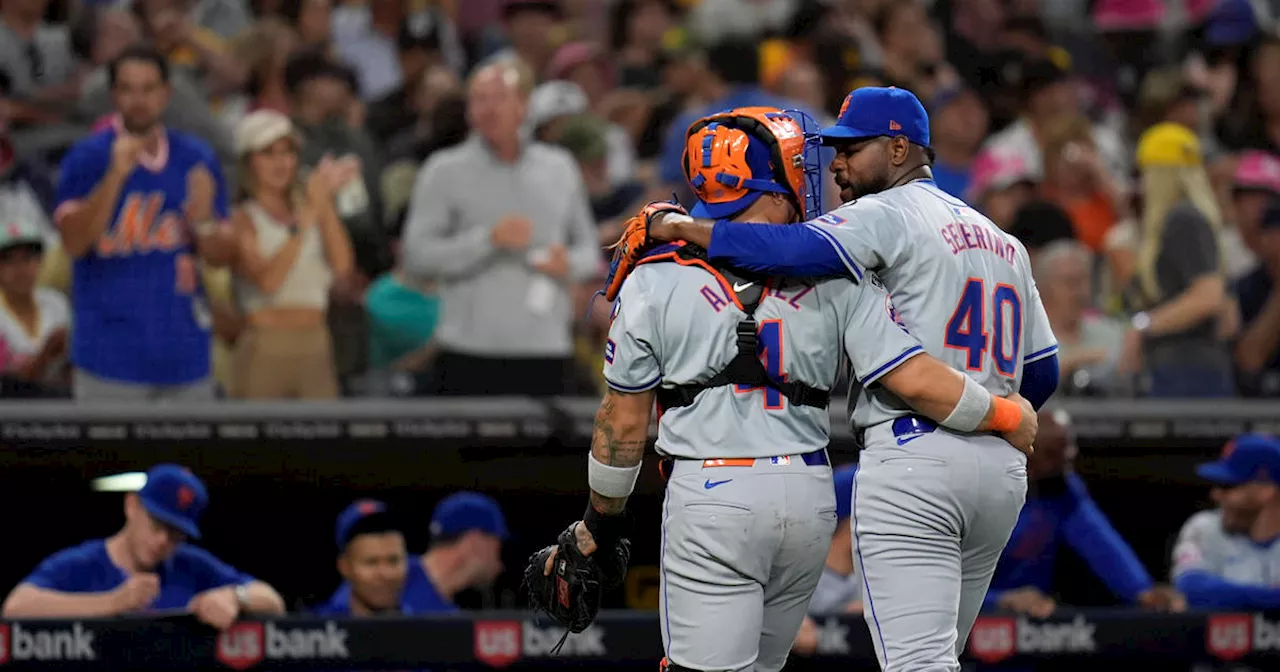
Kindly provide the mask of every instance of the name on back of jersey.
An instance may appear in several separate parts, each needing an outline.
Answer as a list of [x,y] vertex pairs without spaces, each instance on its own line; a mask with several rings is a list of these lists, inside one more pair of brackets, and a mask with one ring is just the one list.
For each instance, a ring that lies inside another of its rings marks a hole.
[[993,253],[1011,265],[1015,265],[1016,248],[1000,234],[983,225],[956,221],[940,227],[939,232],[944,241],[949,245],[953,254],[969,251],[985,251]]

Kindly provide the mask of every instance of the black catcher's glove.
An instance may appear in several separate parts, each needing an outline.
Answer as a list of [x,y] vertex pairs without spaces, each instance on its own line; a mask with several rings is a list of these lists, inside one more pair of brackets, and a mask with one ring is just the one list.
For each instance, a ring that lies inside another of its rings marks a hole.
[[[613,588],[621,584],[629,562],[630,546],[628,539],[620,539],[610,548],[598,548],[592,556],[585,556],[578,549],[574,531],[575,523],[560,534],[556,545],[545,547],[532,555],[524,572],[524,584],[528,593],[530,606],[536,611],[544,611],[571,633],[580,633],[589,627],[599,610],[603,588]],[[556,555],[550,575],[543,575],[547,560],[554,551]]]

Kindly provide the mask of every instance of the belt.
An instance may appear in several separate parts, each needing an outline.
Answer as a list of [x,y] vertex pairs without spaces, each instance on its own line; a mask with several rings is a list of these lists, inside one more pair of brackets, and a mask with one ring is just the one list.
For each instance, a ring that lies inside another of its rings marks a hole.
[[[702,468],[731,467],[749,467],[768,464],[777,466],[790,465],[793,459],[799,458],[807,466],[830,466],[827,450],[823,449],[797,455],[787,455],[753,458],[715,458],[702,460]],[[696,461],[686,458],[663,457],[659,464],[660,473],[665,477],[669,477],[671,473],[671,468],[677,460],[686,461]]]

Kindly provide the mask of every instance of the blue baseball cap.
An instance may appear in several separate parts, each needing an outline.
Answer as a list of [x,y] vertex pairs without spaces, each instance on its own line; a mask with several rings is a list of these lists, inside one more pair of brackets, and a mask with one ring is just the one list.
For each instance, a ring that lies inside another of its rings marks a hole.
[[[382,520],[388,517],[388,507],[384,502],[370,499],[361,499],[355,501],[340,513],[337,519],[335,533],[335,541],[339,550],[344,549],[359,532],[357,526],[363,524],[367,524],[376,518]],[[392,529],[388,521],[386,527],[381,529]]]
[[926,110],[918,98],[908,90],[891,87],[861,87],[850,92],[842,105],[835,125],[823,130],[822,135],[824,144],[840,144],[882,136],[893,137],[904,136],[912,143],[925,147],[930,145],[929,119]]
[[190,538],[199,539],[201,535],[198,526],[198,521],[208,504],[208,494],[204,483],[188,469],[177,464],[161,464],[153,467],[148,471],[145,485],[137,492],[137,496],[145,509],[153,518],[180,531]]
[[1238,437],[1227,444],[1223,451],[1223,455],[1219,460],[1199,465],[1195,472],[1202,478],[1219,485],[1234,486],[1256,480],[1264,480],[1272,482],[1280,482],[1280,441],[1273,437],[1256,434],[1247,434]]
[[439,502],[433,512],[430,524],[430,534],[433,539],[444,539],[455,538],[472,530],[476,530],[505,539],[508,534],[504,516],[497,502],[489,496],[475,492],[459,492],[449,496]]
[[833,475],[836,499],[836,508],[837,520],[844,520],[850,518],[852,514],[852,492],[854,484],[854,477],[859,466],[855,463],[842,466],[834,470]]

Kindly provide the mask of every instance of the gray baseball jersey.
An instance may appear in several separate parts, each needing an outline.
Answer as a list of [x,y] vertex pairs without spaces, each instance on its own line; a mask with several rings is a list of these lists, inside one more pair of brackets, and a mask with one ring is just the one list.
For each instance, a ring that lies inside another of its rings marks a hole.
[[[977,211],[937,188],[933,181],[921,180],[850,202],[807,225],[828,240],[856,279],[872,272],[880,277],[891,293],[898,318],[922,343],[925,351],[972,377],[994,394],[1004,396],[1019,389],[1024,364],[1056,354],[1057,345],[1034,282],[1025,248]],[[853,418],[855,426],[866,427],[910,413],[908,407],[885,389],[863,387]]]
[[[775,672],[783,667],[825,564],[825,550],[835,529],[836,507],[831,471],[823,453],[829,439],[829,413],[824,409],[793,405],[777,391],[731,385],[704,390],[691,405],[665,410],[659,421],[658,451],[677,458],[667,485],[662,525],[660,619],[665,655],[675,666],[742,672]],[[658,262],[637,267],[621,289],[606,346],[604,373],[610,387],[629,393],[708,380],[737,354],[736,328],[745,316],[732,289],[701,267]],[[829,390],[834,383],[846,350],[856,376],[869,384],[922,350],[919,343],[891,319],[887,293],[873,284],[834,279],[812,284],[781,284],[767,290],[755,311],[762,362],[770,376]]]
[[1184,573],[1191,571],[1203,571],[1235,583],[1264,587],[1280,586],[1280,544],[1259,545],[1244,535],[1227,534],[1222,525],[1221,510],[1215,509],[1199,512],[1190,517],[1181,529],[1174,547],[1171,577],[1175,580]]
[[[708,380],[737,354],[735,328],[745,316],[729,289],[702,268],[671,263],[642,264],[629,277],[620,292],[606,346],[604,376],[610,386],[625,393]],[[770,376],[831,390],[846,351],[857,379],[867,386],[922,350],[919,342],[891,318],[892,306],[883,287],[836,278],[812,284],[795,283],[768,290],[755,312],[763,361]],[[661,417],[657,446],[662,455],[695,459],[774,456],[809,452],[826,446],[829,434],[829,412],[811,406],[794,406],[774,389],[745,389],[733,385],[705,390],[691,405],[666,411]]]
[[[854,564],[863,581],[864,613],[883,670],[959,671],[959,659],[1000,557],[1026,497],[1026,461],[1023,455],[998,437],[957,433],[906,418],[912,412],[901,400],[879,386],[861,388],[851,422],[864,430],[865,445],[853,486]],[[971,377],[1000,397],[1019,390],[1024,364],[1056,354],[1057,346],[1034,283],[1026,250],[973,208],[938,189],[931,180],[918,180],[844,205],[806,225],[832,245],[852,276],[862,281],[878,275],[890,291],[898,320],[920,339],[925,351]]]

